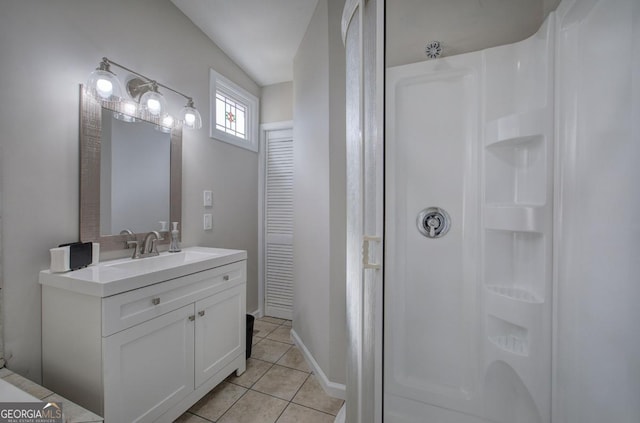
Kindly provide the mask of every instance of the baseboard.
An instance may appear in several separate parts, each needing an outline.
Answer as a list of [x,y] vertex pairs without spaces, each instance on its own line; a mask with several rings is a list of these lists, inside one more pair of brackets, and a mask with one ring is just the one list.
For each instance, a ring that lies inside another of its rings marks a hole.
[[346,398],[346,386],[342,384],[331,382],[311,354],[295,331],[291,328],[291,337],[315,375],[316,375],[318,381],[324,390],[329,396],[345,400]]
[[262,309],[259,309],[253,312],[247,312],[247,314],[249,314],[253,316],[257,319],[264,317],[263,314]]

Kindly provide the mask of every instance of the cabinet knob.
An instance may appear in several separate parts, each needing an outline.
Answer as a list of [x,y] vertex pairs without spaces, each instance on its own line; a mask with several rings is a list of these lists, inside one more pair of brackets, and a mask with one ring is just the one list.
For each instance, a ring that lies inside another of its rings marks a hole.
[[198,312],[198,315],[201,317],[205,315],[205,310],[202,310]]
[[158,296],[157,298],[153,298],[152,300],[152,304],[155,305],[159,305],[160,303],[160,299]]
[[228,281],[229,279],[229,275],[224,275],[223,278],[224,281]]
[[195,319],[195,315],[192,315],[188,317],[189,321],[194,321]]

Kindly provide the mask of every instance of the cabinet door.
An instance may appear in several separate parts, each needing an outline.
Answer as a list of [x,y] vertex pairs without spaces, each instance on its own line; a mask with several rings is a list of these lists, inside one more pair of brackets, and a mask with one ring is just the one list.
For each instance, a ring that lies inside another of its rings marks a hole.
[[105,402],[105,422],[149,422],[154,420],[194,390],[194,320],[194,305],[191,304],[168,313],[110,336],[103,339]]
[[196,302],[195,376],[196,388],[239,355],[245,353],[246,336],[245,293],[246,285],[243,284]]

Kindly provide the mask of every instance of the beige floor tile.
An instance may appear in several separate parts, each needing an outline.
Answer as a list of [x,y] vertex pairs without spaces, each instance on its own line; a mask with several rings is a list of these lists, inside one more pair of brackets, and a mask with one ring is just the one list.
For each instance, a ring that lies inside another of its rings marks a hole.
[[258,320],[254,322],[254,329],[253,336],[263,338],[280,326],[278,325]]
[[273,363],[277,362],[291,347],[291,345],[275,341],[268,339],[264,339],[252,346],[252,357],[256,359],[262,360]]
[[274,423],[278,418],[286,407],[288,403],[286,401],[254,391],[249,391],[226,412],[217,423]]
[[289,327],[281,326],[276,329],[267,335],[265,338],[285,343],[293,344],[290,333],[292,329]]
[[333,423],[335,419],[335,416],[315,410],[292,403],[290,403],[276,423]]
[[311,374],[291,402],[317,410],[334,415],[335,416],[341,408],[344,401],[340,399],[333,398],[327,395],[326,394],[316,379],[315,375]]
[[93,413],[57,394],[52,394],[43,399],[45,402],[62,402],[62,409],[65,419],[63,420],[67,423],[80,423],[99,422],[103,422],[103,418]]
[[287,320],[281,325],[284,326],[292,327],[292,322],[291,320]]
[[13,372],[5,367],[4,367],[0,369],[0,378],[3,378],[9,375],[13,374]]
[[285,321],[285,319],[283,319],[272,317],[266,316],[258,320],[261,321],[266,322],[274,324],[279,325],[283,324]]
[[193,414],[186,412],[172,423],[209,423],[211,422]]
[[238,377],[234,373],[226,379],[227,381],[246,388],[249,388],[265,374],[272,365],[273,364],[261,360],[257,360],[252,358],[247,359],[247,364],[246,371],[242,375]]
[[295,345],[276,363],[283,366],[288,367],[305,372],[310,373],[311,371],[299,349]]
[[289,401],[291,400],[303,384],[309,375],[307,373],[281,366],[273,365],[262,378],[253,385],[252,390],[267,394]]
[[25,378],[18,374],[14,373],[2,378],[7,382],[15,386],[33,396],[39,399],[42,399],[54,393],[53,392]]
[[241,398],[248,389],[231,383],[223,382],[211,391],[194,405],[190,408],[190,412],[198,416],[214,421],[220,418],[237,400]]

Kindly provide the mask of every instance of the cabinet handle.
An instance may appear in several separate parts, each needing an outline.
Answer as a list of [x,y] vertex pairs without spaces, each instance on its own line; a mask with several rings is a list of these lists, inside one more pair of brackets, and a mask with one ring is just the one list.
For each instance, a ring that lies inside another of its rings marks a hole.
[[195,315],[192,315],[188,317],[189,321],[194,321],[195,319]]
[[160,298],[153,298],[152,300],[152,304],[155,305],[159,305],[160,303]]
[[201,317],[205,315],[205,310],[202,310],[198,312],[198,315]]
[[229,279],[229,275],[224,275],[223,278],[224,281],[228,281]]

